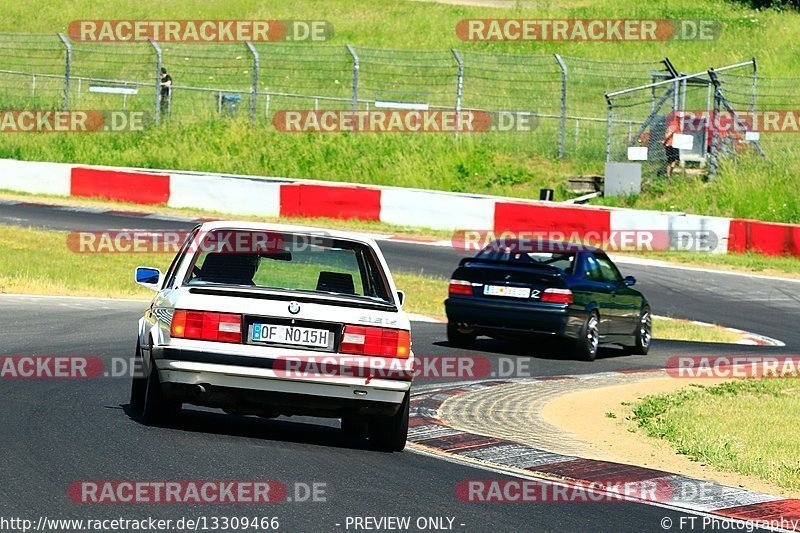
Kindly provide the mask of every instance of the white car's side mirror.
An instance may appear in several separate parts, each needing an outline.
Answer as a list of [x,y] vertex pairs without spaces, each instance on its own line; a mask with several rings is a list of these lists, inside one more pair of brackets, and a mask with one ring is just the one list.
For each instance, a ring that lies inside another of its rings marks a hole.
[[399,307],[403,308],[402,307],[404,303],[405,298],[405,294],[404,291],[400,291],[398,290],[397,292]]
[[148,267],[137,267],[135,273],[135,282],[140,285],[155,291],[159,291],[163,281],[163,276],[159,269]]

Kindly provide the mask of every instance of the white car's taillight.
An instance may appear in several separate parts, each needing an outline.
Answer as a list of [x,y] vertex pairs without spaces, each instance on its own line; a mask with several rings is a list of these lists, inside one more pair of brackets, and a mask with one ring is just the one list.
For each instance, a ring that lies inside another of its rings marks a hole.
[[242,315],[199,311],[175,310],[171,326],[171,337],[219,342],[242,343]]
[[340,348],[340,353],[407,359],[410,354],[410,335],[408,331],[387,328],[347,325],[344,329],[344,333]]

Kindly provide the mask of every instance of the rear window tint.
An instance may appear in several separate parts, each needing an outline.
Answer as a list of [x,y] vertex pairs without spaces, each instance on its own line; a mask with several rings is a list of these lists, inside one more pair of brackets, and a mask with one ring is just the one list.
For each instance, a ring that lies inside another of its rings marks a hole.
[[576,254],[571,252],[532,252],[520,251],[509,248],[499,250],[492,247],[487,247],[476,255],[476,258],[519,263],[535,264],[558,268],[567,272],[572,272],[574,268],[575,258]]
[[313,237],[309,240],[288,234],[277,240],[279,245],[257,253],[251,253],[239,250],[235,251],[199,250],[186,284],[191,285],[221,284],[283,290],[321,292],[374,299],[390,302],[389,291],[381,269],[370,247],[364,244],[347,240]]

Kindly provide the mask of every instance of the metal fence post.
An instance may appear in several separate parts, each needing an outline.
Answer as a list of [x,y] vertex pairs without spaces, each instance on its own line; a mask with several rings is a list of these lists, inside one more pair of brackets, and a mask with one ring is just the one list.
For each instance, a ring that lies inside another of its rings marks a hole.
[[457,88],[455,109],[456,111],[456,137],[460,133],[461,125],[461,115],[463,91],[463,86],[464,64],[460,55],[456,49],[451,49],[458,66],[457,81]]
[[758,66],[756,57],[753,57],[752,61],[753,67],[753,77],[752,94],[751,111],[755,111],[756,107],[757,91],[758,69]]
[[674,85],[673,90],[673,94],[672,111],[679,111],[680,93],[680,81],[676,81],[672,84]]
[[352,104],[352,110],[354,113],[357,109],[358,100],[359,82],[360,61],[357,53],[353,46],[347,43],[346,47],[353,59],[354,64],[353,69],[353,81]]
[[64,93],[62,105],[62,110],[66,111],[69,107],[70,76],[71,72],[72,49],[71,44],[67,38],[63,33],[59,33],[58,35],[65,48],[65,66],[64,89]]
[[610,95],[609,97],[606,93],[605,97],[607,102],[608,112],[607,120],[606,149],[606,162],[610,162],[611,150],[611,142],[613,119],[613,105]]
[[253,58],[253,80],[251,102],[251,109],[250,118],[251,124],[255,124],[258,88],[258,81],[260,61],[259,54],[251,42],[247,41],[245,43]]
[[162,54],[162,50],[153,39],[148,39],[156,54],[156,67],[155,90],[154,124],[160,124],[160,104],[161,82]]
[[717,121],[720,110],[720,96],[719,89],[720,85],[716,73],[713,69],[709,69],[708,73],[711,81],[714,87],[713,105],[711,117],[712,129],[712,135],[711,144],[709,152],[709,179],[714,180],[717,170],[718,165],[719,149],[718,145],[719,139],[718,129],[712,125]]
[[562,74],[561,91],[561,106],[560,129],[559,136],[558,157],[560,158],[564,155],[565,138],[567,103],[567,87],[568,73],[566,65],[560,55],[554,53],[554,56],[559,65]]

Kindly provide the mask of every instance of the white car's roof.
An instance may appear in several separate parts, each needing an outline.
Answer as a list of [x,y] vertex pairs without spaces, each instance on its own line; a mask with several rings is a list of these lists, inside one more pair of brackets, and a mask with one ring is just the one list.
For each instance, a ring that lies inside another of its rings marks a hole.
[[314,235],[354,241],[366,244],[376,249],[377,245],[374,239],[364,234],[351,232],[339,231],[309,226],[305,226],[257,222],[233,220],[228,221],[224,220],[216,221],[206,222],[200,225],[200,230],[206,232],[221,229],[264,231],[268,231],[284,233],[294,233],[306,235]]

